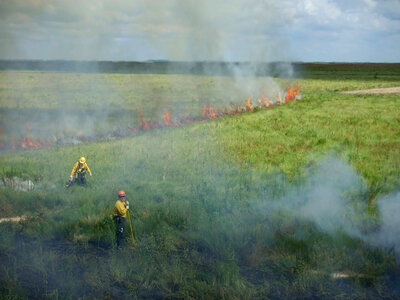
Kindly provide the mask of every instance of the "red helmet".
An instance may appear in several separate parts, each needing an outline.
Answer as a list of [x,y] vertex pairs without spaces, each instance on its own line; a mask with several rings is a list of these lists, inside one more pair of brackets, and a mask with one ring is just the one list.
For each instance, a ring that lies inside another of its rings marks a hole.
[[121,189],[118,193],[118,196],[121,197],[125,197],[125,192],[122,190]]

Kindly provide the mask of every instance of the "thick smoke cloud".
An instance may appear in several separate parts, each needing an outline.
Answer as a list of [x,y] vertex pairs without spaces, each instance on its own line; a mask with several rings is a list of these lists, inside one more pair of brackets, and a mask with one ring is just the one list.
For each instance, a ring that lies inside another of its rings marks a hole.
[[400,212],[400,192],[395,192],[391,194],[383,197],[378,200],[378,209],[380,213],[380,221],[381,223],[380,230],[376,233],[370,238],[370,242],[375,245],[383,246],[390,249],[394,248],[396,252],[398,261],[400,261],[400,220],[399,216]]
[[326,232],[332,233],[336,230],[341,228],[353,236],[361,237],[361,234],[353,222],[352,218],[360,216],[364,210],[355,208],[350,201],[352,192],[359,196],[361,191],[366,190],[366,185],[358,174],[350,167],[339,160],[331,158],[323,161],[318,168],[317,172],[308,179],[304,191],[300,191],[302,205],[298,211],[298,215],[314,221],[320,228]]
[[[313,223],[322,231],[333,235],[338,232],[343,232],[350,236],[361,240],[371,245],[388,249],[394,249],[400,259],[400,224],[398,216],[400,212],[400,192],[383,196],[377,199],[377,207],[380,215],[378,226],[368,226],[375,222],[367,212],[367,201],[368,187],[362,176],[358,173],[352,167],[336,157],[326,157],[310,170],[304,182],[298,186],[286,187],[291,191],[284,197],[275,201],[270,201],[263,207],[263,211],[283,211],[293,217]],[[299,237],[301,237],[301,229],[299,229]]]

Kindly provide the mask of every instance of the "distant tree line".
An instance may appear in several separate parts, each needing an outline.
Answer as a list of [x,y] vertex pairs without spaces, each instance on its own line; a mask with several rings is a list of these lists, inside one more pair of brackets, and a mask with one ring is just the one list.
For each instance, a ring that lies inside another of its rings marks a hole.
[[332,63],[334,62],[322,63],[284,62],[221,62],[215,61],[193,62],[156,60],[140,62],[136,61],[83,61],[61,60],[0,60],[0,70],[22,70],[49,71],[91,73],[121,73],[166,74],[184,74],[207,75],[238,76],[246,76],[250,75],[257,76],[286,77],[295,77],[311,75],[317,72],[329,69],[334,69],[340,72],[353,72],[362,69],[368,69],[375,74],[379,71],[385,69],[386,72],[390,70],[395,73],[400,72],[400,63]]
[[293,72],[293,68],[299,69],[300,65],[284,62],[262,63],[238,62],[188,62],[166,61],[152,61],[140,62],[118,61],[79,61],[57,60],[0,60],[0,70],[24,70],[47,71],[94,73],[128,73],[183,74],[214,75],[224,75],[228,76],[243,75],[270,76],[274,76],[289,75]]

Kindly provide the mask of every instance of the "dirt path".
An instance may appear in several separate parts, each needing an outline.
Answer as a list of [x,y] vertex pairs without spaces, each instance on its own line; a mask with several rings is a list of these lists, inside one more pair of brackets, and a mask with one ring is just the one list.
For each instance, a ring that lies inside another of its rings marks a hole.
[[17,222],[25,220],[27,218],[24,216],[19,216],[17,217],[1,218],[0,219],[0,223],[5,222]]
[[400,87],[391,87],[389,88],[378,88],[361,90],[347,91],[342,92],[340,93],[347,94],[400,94]]

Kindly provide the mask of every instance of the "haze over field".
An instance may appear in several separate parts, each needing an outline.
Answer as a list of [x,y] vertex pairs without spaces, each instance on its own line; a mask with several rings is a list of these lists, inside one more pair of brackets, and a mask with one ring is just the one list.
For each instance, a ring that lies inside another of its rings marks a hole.
[[[7,299],[77,298],[110,299],[288,299],[299,298],[400,299],[400,139],[399,124],[400,98],[398,94],[348,94],[352,90],[393,89],[400,83],[400,63],[324,63],[330,61],[400,62],[400,0],[231,0],[84,0],[0,0],[0,294]],[[111,215],[120,190],[125,190],[131,208],[125,228],[117,232]],[[69,181],[72,167],[83,155],[91,169],[85,187]],[[126,247],[116,248],[116,237],[125,232]],[[292,61],[323,61],[319,63],[296,63]]]
[[268,61],[347,61],[400,62],[400,1],[396,0],[308,0],[220,1],[168,0],[164,1],[144,0],[135,1],[123,0],[118,1],[102,0],[75,1],[69,0],[55,1],[49,0],[0,0],[0,59],[31,59],[100,60],[139,61],[157,59],[179,60]]

